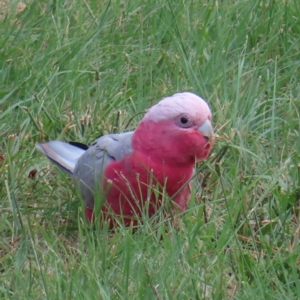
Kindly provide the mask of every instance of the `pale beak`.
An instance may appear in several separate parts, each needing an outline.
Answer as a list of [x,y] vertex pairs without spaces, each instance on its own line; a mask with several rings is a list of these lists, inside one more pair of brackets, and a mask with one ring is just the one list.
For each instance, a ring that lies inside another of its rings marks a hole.
[[214,131],[211,123],[209,119],[207,119],[198,129],[203,135],[207,140],[207,143],[213,143],[214,139]]

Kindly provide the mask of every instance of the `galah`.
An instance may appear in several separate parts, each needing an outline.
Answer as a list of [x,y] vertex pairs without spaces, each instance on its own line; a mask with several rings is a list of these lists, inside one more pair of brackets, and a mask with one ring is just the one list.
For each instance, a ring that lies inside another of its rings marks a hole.
[[190,197],[189,182],[193,175],[195,162],[207,158],[214,141],[214,134],[211,122],[212,115],[208,105],[201,97],[189,92],[182,92],[163,99],[157,104],[151,107],[140,122],[135,131],[117,134],[109,134],[96,139],[90,146],[85,149],[76,143],[68,143],[60,141],[52,141],[42,144],[38,144],[37,148],[59,167],[73,178],[76,187],[80,190],[85,208],[85,214],[88,221],[93,221],[96,215],[109,222],[111,229],[120,220],[127,226],[131,224],[136,225],[144,212],[150,217],[161,207],[164,194],[178,211],[185,211]]

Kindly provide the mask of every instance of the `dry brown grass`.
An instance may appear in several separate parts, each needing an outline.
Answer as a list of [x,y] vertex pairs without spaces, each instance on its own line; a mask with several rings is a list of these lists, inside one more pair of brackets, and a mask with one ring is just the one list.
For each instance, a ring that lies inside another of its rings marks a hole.
[[[15,6],[10,2],[12,1],[6,0],[0,0],[0,13],[1,17],[5,17],[7,15],[12,12],[12,8]],[[21,1],[17,3],[17,5],[14,10],[15,10],[14,13],[19,13],[23,11],[26,7],[27,6],[25,2]]]

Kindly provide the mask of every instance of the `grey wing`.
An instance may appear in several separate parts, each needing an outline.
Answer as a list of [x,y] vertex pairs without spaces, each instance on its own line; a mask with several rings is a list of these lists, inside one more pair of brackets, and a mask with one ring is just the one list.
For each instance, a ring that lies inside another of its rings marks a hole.
[[92,144],[79,159],[74,170],[74,182],[76,187],[80,189],[85,206],[92,209],[94,206],[94,191],[100,193],[103,176],[103,172],[108,164],[113,161],[117,161],[122,159],[124,155],[132,153],[132,138],[133,132],[128,132],[126,133],[105,135],[95,140]]

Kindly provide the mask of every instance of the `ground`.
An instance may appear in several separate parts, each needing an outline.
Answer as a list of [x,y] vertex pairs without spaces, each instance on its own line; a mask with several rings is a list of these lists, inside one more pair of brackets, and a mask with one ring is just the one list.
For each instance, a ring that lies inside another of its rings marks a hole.
[[[243,1],[239,0],[225,1],[116,1],[36,1],[0,1],[0,243],[1,299],[201,299],[300,299],[299,269],[300,127],[299,23],[300,6],[298,1]],[[38,143],[54,139],[73,140],[88,144],[104,133],[131,130],[136,127],[144,111],[165,96],[178,91],[193,91],[207,100],[213,113],[213,124],[218,139],[208,160],[196,166],[197,176],[192,187],[193,193],[187,211],[172,218],[159,213],[151,220],[147,220],[135,231],[121,226],[112,232],[97,225],[91,227],[85,223],[81,199],[74,189],[72,180],[47,161],[34,147]]]

